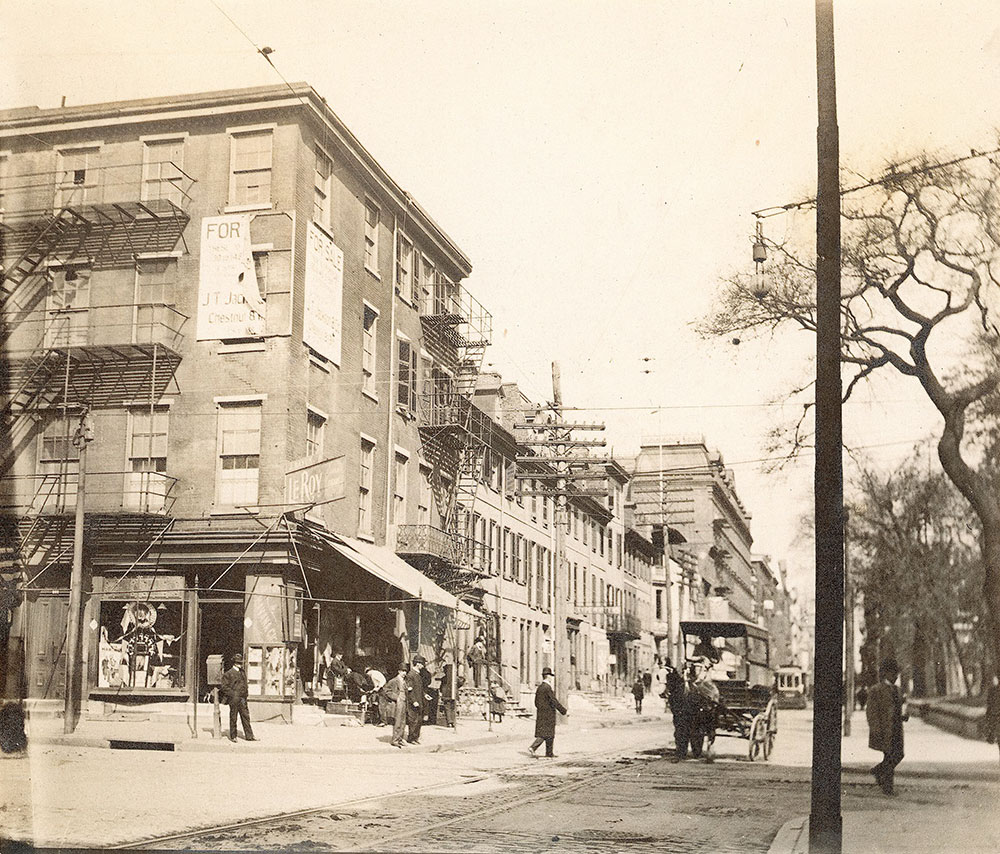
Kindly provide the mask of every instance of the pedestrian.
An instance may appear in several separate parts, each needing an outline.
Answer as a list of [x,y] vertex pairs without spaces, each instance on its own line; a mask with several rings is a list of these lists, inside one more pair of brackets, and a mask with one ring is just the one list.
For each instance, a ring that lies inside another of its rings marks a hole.
[[869,727],[869,748],[883,752],[883,760],[870,769],[882,791],[889,795],[893,795],[894,771],[903,758],[903,722],[907,717],[903,711],[903,699],[901,691],[895,683],[899,676],[899,668],[895,660],[890,658],[883,661],[879,667],[879,682],[868,691],[866,714]]
[[484,639],[481,636],[476,638],[475,642],[468,652],[466,658],[468,663],[472,670],[474,687],[478,688],[481,687],[482,675],[483,667],[486,660],[486,647]]
[[405,683],[405,678],[407,667],[405,663],[399,665],[396,675],[383,686],[382,693],[385,703],[385,719],[387,723],[392,721],[393,727],[390,745],[402,749],[406,718]]
[[635,709],[637,714],[641,714],[642,710],[642,705],[645,692],[644,680],[642,676],[637,676],[637,677],[632,687],[632,693],[635,700]]
[[456,724],[456,701],[458,690],[461,686],[462,681],[461,677],[455,677],[454,664],[447,663],[443,665],[440,683],[440,698],[446,726],[454,728]]
[[365,675],[371,688],[368,694],[368,703],[372,720],[378,726],[384,726],[387,722],[385,714],[385,703],[382,693],[382,689],[386,683],[386,676],[375,667],[369,666],[365,671]]
[[237,739],[237,716],[239,716],[244,732],[245,741],[256,741],[251,725],[247,700],[248,696],[248,684],[246,676],[243,670],[243,658],[242,654],[236,654],[230,669],[223,674],[220,690],[225,703],[229,706],[229,740],[235,743]]
[[343,659],[343,653],[338,651],[334,656],[327,669],[326,673],[329,687],[331,694],[331,698],[335,701],[345,698],[347,694],[347,687],[346,683],[347,677],[350,672],[349,668]]
[[506,709],[507,696],[505,690],[497,678],[491,682],[490,689],[490,705],[489,707],[491,719],[502,722]]
[[664,700],[664,710],[667,711],[669,707],[667,701],[667,668],[658,660],[652,675],[651,686],[652,692],[655,696]]
[[422,673],[425,665],[425,659],[418,655],[413,658],[411,668],[404,679],[405,689],[406,715],[407,731],[406,742],[412,744],[419,744],[420,733],[423,720],[425,706],[424,697],[424,685]]
[[648,669],[643,672],[641,679],[642,678],[645,693],[650,693],[652,686],[652,672]]
[[666,706],[665,710],[669,709],[675,722],[683,705],[685,689],[685,682],[683,677],[672,665],[670,660],[666,659],[664,663],[665,699]]
[[542,672],[543,679],[536,690],[535,698],[536,716],[535,739],[529,748],[530,755],[535,756],[535,751],[544,742],[546,747],[545,758],[555,758],[553,751],[555,734],[556,712],[568,716],[568,711],[557,699],[554,692],[554,674],[551,668],[545,667]]
[[866,686],[862,684],[856,692],[856,696],[857,704],[860,710],[864,711],[865,709],[868,696],[868,690]]

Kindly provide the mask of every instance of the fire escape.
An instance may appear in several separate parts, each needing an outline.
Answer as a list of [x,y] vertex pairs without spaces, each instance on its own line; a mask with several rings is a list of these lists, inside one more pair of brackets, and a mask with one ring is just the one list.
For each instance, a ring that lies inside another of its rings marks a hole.
[[[186,318],[167,301],[101,302],[102,294],[91,290],[91,277],[96,271],[137,267],[175,251],[190,217],[186,210],[194,181],[171,161],[99,168],[77,158],[58,171],[15,176],[3,186],[4,215],[0,225],[0,342],[4,355],[0,367],[0,521],[8,566],[25,572],[27,567],[66,561],[66,542],[71,541],[78,477],[71,447],[72,420],[83,410],[146,408],[152,425],[157,405],[172,382],[181,358],[182,329]],[[91,546],[164,527],[174,479],[157,470],[153,458],[162,454],[153,446],[151,425],[147,460],[132,449],[132,471],[87,472],[88,527],[95,533]],[[42,448],[36,462],[33,447]]]
[[401,525],[397,533],[396,551],[457,595],[472,595],[484,571],[487,558],[484,547],[477,549],[472,528],[472,512],[478,484],[482,477],[491,428],[490,418],[472,403],[484,355],[491,336],[491,314],[459,284],[440,280],[421,296],[420,314],[426,344],[441,366],[429,379],[421,396],[418,418],[424,457],[431,463],[436,481],[434,489],[441,518],[441,529],[426,525]]

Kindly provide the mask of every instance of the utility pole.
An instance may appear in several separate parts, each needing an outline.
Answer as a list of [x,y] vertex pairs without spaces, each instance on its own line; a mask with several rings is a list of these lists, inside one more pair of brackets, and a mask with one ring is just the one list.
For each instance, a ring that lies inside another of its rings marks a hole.
[[846,738],[851,735],[851,718],[854,706],[855,684],[854,656],[855,628],[854,618],[856,590],[850,575],[848,525],[848,511],[845,507],[844,514],[844,560],[845,594],[844,614],[845,628],[845,678],[843,734]]
[[66,675],[64,706],[64,734],[73,733],[76,725],[76,700],[80,685],[81,656],[82,564],[83,553],[86,459],[87,445],[95,438],[89,408],[84,406],[72,442],[79,452],[72,570],[71,571],[69,609],[68,613]]
[[574,448],[605,447],[605,439],[588,440],[574,438],[573,430],[604,431],[605,424],[566,423],[563,419],[563,410],[560,364],[552,362],[553,401],[549,407],[553,417],[547,424],[535,420],[515,424],[516,428],[532,430],[543,437],[518,441],[520,445],[541,447],[543,453],[531,456],[517,456],[518,468],[531,467],[532,471],[516,474],[517,479],[545,484],[542,488],[535,487],[529,490],[519,490],[519,494],[552,497],[555,501],[555,552],[554,556],[553,655],[557,698],[563,705],[567,704],[569,685],[569,643],[566,625],[567,574],[564,570],[566,531],[569,525],[568,500],[571,496],[607,497],[607,485],[602,489],[575,485],[579,481],[606,481],[606,470],[592,468],[609,461],[606,457],[583,456],[574,453]]
[[816,606],[815,618],[814,695],[811,808],[809,823],[809,851],[813,854],[840,854],[842,845],[841,786],[841,727],[844,594],[842,442],[840,350],[840,267],[841,263],[839,149],[836,97],[833,0],[815,0],[818,114],[816,225],[817,234],[816,379],[816,450],[814,475]]

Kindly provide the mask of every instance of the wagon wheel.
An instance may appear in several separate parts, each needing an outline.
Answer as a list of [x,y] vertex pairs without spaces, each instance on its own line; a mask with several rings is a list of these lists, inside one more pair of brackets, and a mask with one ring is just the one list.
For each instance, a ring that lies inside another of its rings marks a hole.
[[758,714],[753,719],[750,727],[750,731],[748,751],[748,756],[751,762],[761,756],[766,760],[768,756],[767,745],[767,722],[764,714]]
[[773,750],[774,743],[777,731],[777,708],[775,700],[772,699],[764,713],[767,719],[767,727],[765,757],[767,760]]

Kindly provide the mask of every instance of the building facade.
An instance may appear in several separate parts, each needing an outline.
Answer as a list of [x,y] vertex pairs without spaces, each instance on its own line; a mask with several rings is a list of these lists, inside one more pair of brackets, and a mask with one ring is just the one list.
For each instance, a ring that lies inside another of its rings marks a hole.
[[[438,664],[457,646],[456,632],[471,619],[454,596],[396,556],[399,529],[408,524],[456,526],[467,435],[465,416],[489,334],[489,315],[461,284],[472,270],[468,258],[413,199],[391,178],[309,85],[284,86],[48,110],[30,108],[0,113],[0,157],[3,163],[3,341],[6,358],[0,504],[6,544],[4,569],[24,593],[10,620],[4,665],[7,694],[51,699],[63,696],[66,655],[79,655],[84,671],[83,699],[108,709],[120,703],[187,700],[203,693],[209,655],[246,655],[253,701],[278,714],[303,691],[323,692],[323,666],[334,652],[388,669],[418,649]],[[78,652],[65,647],[74,515],[78,501],[85,511],[83,641]],[[92,434],[83,469],[76,429],[85,423]]]

